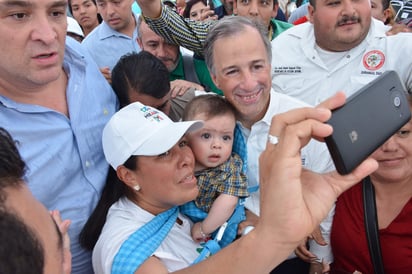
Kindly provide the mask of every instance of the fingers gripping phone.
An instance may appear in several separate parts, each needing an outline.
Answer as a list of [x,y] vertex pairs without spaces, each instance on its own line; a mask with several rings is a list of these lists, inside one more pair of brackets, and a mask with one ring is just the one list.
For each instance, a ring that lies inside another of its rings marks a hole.
[[398,75],[395,71],[387,71],[359,90],[354,94],[348,98],[346,104],[332,112],[332,116],[327,123],[333,126],[333,134],[324,138],[334,163],[337,171],[343,175],[349,173],[371,154],[405,124],[409,121],[411,116],[409,104],[406,95],[406,91]]

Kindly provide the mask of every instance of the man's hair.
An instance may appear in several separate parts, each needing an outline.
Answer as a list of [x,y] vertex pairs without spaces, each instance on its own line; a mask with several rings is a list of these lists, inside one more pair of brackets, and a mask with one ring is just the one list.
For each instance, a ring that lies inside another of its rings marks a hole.
[[136,23],[137,35],[138,38],[142,37],[141,36],[141,26],[144,19],[143,19],[142,15],[139,15]]
[[23,184],[22,179],[25,173],[26,166],[19,153],[14,141],[8,132],[4,129],[0,127],[0,207],[5,202],[6,196],[4,189],[8,187],[17,187]]
[[[267,29],[262,24],[257,21],[253,21],[245,17],[241,16],[226,16],[219,20],[209,31],[205,41],[204,50],[205,60],[208,68],[211,74],[216,74],[213,61],[213,52],[216,41],[223,38],[229,38],[235,36],[245,31],[248,26],[258,31],[260,35],[266,51],[268,58],[270,64],[272,57],[271,48],[271,44],[267,36]],[[232,50],[236,51],[236,47]]]
[[6,188],[16,188],[21,187],[24,183],[23,178],[26,166],[19,153],[14,141],[8,132],[4,129],[0,127],[0,244],[0,273],[5,274],[23,274],[28,273],[39,274],[43,273],[44,261],[44,251],[41,244],[35,234],[24,222],[13,209],[7,208],[5,204],[7,198]]
[[315,10],[316,6],[316,0],[309,0],[309,3]]
[[44,266],[44,250],[41,243],[34,232],[19,218],[17,214],[12,213],[10,210],[0,209],[0,273],[5,274],[25,274],[29,273],[34,274],[42,274]]
[[381,0],[382,2],[382,10],[385,10],[389,8],[390,6],[390,0]]
[[122,56],[115,66],[112,71],[112,86],[119,100],[120,107],[124,107],[130,103],[129,92],[135,92],[148,95],[158,99],[162,98],[170,92],[170,87],[169,72],[166,67],[158,58],[146,51],[142,51],[138,53],[130,53]]
[[208,94],[204,95],[200,95],[193,98],[186,106],[182,118],[183,121],[193,120],[196,115],[200,114],[204,114],[208,120],[209,119],[228,114],[234,115],[232,116],[235,117],[236,111],[234,107],[223,97],[218,95],[212,94]]

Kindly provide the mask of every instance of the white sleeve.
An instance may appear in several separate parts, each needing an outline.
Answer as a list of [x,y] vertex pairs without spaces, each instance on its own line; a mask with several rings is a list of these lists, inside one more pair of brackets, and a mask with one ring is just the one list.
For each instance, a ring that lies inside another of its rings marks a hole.
[[319,260],[324,262],[331,263],[333,262],[333,256],[331,247],[330,242],[330,237],[332,226],[333,218],[335,211],[335,204],[329,212],[326,218],[321,222],[320,227],[321,232],[324,239],[327,244],[328,245],[324,246],[317,244],[315,240],[309,240],[310,251],[314,254],[316,255]]

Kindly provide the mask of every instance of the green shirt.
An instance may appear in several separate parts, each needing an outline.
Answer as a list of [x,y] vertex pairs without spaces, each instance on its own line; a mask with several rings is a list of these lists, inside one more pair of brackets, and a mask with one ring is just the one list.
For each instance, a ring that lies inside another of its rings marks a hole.
[[[201,85],[205,87],[206,91],[210,91],[216,93],[223,96],[223,92],[215,86],[212,80],[209,72],[205,62],[204,60],[196,58],[193,58],[195,71]],[[174,70],[170,73],[170,81],[172,81],[177,79],[186,80],[184,69],[183,57],[182,56],[180,52],[179,55],[179,60],[178,64]]]
[[271,40],[272,40],[278,36],[281,33],[286,30],[290,28],[295,25],[289,23],[274,19],[271,19],[270,23],[272,27],[273,31],[273,36],[272,34]]

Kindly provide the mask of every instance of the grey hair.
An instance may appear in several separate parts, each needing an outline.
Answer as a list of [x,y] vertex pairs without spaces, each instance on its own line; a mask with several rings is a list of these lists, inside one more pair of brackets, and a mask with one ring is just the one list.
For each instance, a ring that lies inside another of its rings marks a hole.
[[227,16],[217,21],[216,25],[213,25],[209,31],[205,41],[204,47],[204,51],[205,61],[208,68],[211,74],[215,75],[215,69],[213,61],[213,51],[216,41],[222,38],[226,38],[235,36],[242,32],[244,32],[247,27],[250,27],[257,30],[261,37],[268,57],[269,63],[271,63],[272,55],[271,48],[271,44],[268,38],[268,30],[259,21],[251,20],[245,17],[241,16]]
[[143,21],[143,19],[142,15],[139,15],[136,23],[137,33],[137,37],[141,39],[141,25]]

